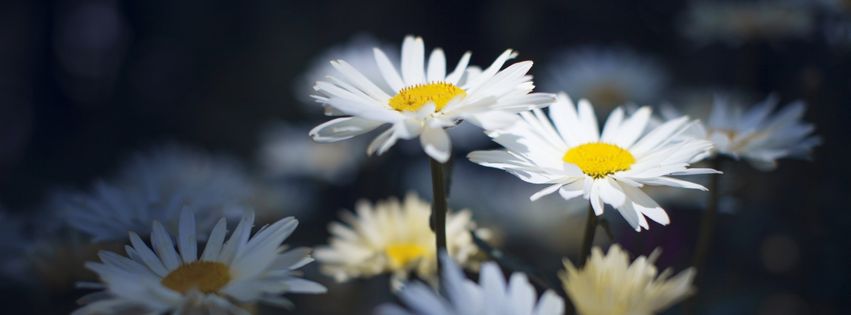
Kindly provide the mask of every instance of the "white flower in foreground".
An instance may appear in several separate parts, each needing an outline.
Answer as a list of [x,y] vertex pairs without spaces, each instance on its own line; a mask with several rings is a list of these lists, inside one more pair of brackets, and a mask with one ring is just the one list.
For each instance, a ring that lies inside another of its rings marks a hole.
[[[766,100],[748,109],[738,106],[732,105],[724,97],[716,97],[714,104],[704,126],[690,129],[689,136],[712,141],[714,145],[714,153],[726,155],[737,159],[742,158],[760,170],[771,170],[776,168],[778,159],[786,157],[801,158],[808,158],[813,148],[821,143],[821,139],[813,135],[814,125],[802,122],[802,117],[806,108],[802,101],[796,101],[775,112],[779,99],[770,95]],[[670,108],[662,114],[667,117],[678,115],[676,111]]]
[[90,193],[56,191],[50,199],[50,211],[65,219],[68,225],[90,236],[96,241],[124,239],[128,230],[144,235],[148,234],[150,223],[155,220],[162,222],[171,232],[176,231],[179,214],[183,207],[190,207],[197,212],[200,232],[209,231],[218,218],[231,211],[241,212],[241,204],[248,202],[256,188],[239,164],[229,159],[211,156],[186,148],[175,146],[168,146],[136,155],[122,168],[117,179],[107,182],[97,182]]
[[[332,237],[328,246],[316,248],[315,256],[321,264],[321,270],[339,281],[345,281],[351,278],[375,276],[384,273],[392,273],[394,283],[406,279],[409,273],[413,271],[422,279],[435,280],[437,259],[434,233],[429,226],[431,205],[412,194],[408,194],[402,203],[394,198],[376,203],[374,206],[363,200],[356,205],[356,215],[346,212],[341,215],[345,224],[333,222],[329,227]],[[476,229],[468,210],[447,213],[446,226],[447,246],[452,258],[467,267],[477,267],[477,262],[472,257],[480,251],[473,241],[469,231]]]
[[616,244],[610,247],[607,254],[603,256],[602,251],[596,246],[592,251],[591,256],[580,271],[569,261],[564,261],[566,271],[560,274],[564,288],[576,308],[579,315],[652,315],[691,295],[695,290],[692,284],[696,271],[690,268],[671,278],[671,270],[665,270],[660,275],[653,263],[660,253],[657,249],[648,257],[640,256],[630,265],[628,254]]
[[478,284],[465,278],[460,268],[450,259],[441,254],[444,268],[441,285],[445,290],[445,296],[441,296],[430,287],[421,283],[412,283],[404,286],[398,294],[402,302],[408,306],[408,310],[396,305],[382,305],[376,311],[376,315],[491,315],[495,314],[508,315],[560,315],[564,313],[564,301],[555,293],[548,290],[537,301],[535,290],[523,273],[513,273],[507,283],[497,265],[491,262],[483,264],[480,273]]
[[398,139],[411,139],[419,137],[424,150],[431,157],[441,162],[447,161],[451,153],[450,140],[444,128],[455,126],[463,119],[487,130],[505,127],[515,121],[515,113],[549,105],[554,99],[551,94],[529,93],[535,88],[528,73],[532,65],[531,61],[518,62],[500,70],[507,61],[516,55],[512,50],[507,50],[496,59],[490,67],[474,74],[467,72],[470,53],[464,54],[454,70],[447,73],[445,56],[441,49],[434,49],[426,62],[424,44],[421,38],[408,36],[403,42],[401,56],[401,75],[380,49],[374,49],[375,60],[389,88],[382,89],[349,63],[340,59],[330,62],[338,72],[340,77],[328,76],[326,81],[317,81],[315,88],[318,94],[313,96],[317,101],[332,108],[332,114],[347,116],[329,121],[314,128],[310,133],[314,140],[322,142],[332,142],[348,139],[375,129],[385,124],[392,124],[390,128],[381,133],[368,147],[367,152],[381,154],[393,146]]
[[538,80],[543,91],[565,91],[574,97],[588,99],[597,106],[602,106],[608,110],[629,102],[648,103],[658,101],[659,94],[665,85],[666,75],[660,65],[652,60],[625,49],[585,48],[565,51],[558,54],[555,62],[547,67],[547,76],[549,80],[544,81]]
[[484,166],[502,169],[529,183],[549,185],[529,198],[534,200],[557,191],[566,201],[581,196],[590,201],[596,215],[602,215],[605,203],[615,207],[636,231],[650,228],[645,216],[658,223],[668,225],[669,218],[664,210],[640,189],[645,185],[656,185],[705,190],[703,186],[669,176],[718,173],[712,169],[689,168],[689,164],[704,158],[711,148],[711,143],[704,140],[690,139],[671,141],[692,124],[686,116],[671,120],[648,132],[644,131],[652,111],[646,106],[627,118],[621,108],[614,109],[600,134],[592,105],[584,99],[579,102],[578,110],[566,95],[561,94],[557,102],[550,107],[549,120],[541,110],[521,114],[522,121],[505,130],[490,132],[489,136],[508,150],[476,151],[469,155],[470,160]]
[[125,246],[127,257],[108,251],[99,252],[100,262],[89,262],[85,266],[99,275],[101,283],[83,285],[105,289],[80,299],[85,305],[73,314],[118,314],[136,311],[147,314],[158,314],[168,312],[175,314],[249,314],[238,305],[262,302],[280,306],[290,306],[290,302],[280,295],[286,293],[325,293],[325,288],[320,284],[299,278],[300,273],[295,270],[313,261],[307,248],[301,248],[285,251],[282,243],[295,229],[298,223],[292,216],[263,227],[252,237],[251,233],[254,217],[252,213],[245,214],[226,242],[227,224],[224,217],[218,222],[208,238],[205,246],[199,256],[194,217],[190,211],[182,211],[176,249],[171,237],[160,222],[154,222],[151,237],[152,249],[136,233],[130,232],[131,246]]

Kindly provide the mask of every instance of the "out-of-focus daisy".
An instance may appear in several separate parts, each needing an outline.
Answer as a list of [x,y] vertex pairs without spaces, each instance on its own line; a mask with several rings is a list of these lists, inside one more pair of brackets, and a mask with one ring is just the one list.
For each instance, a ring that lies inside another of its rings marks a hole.
[[[332,237],[328,246],[317,248],[315,256],[321,264],[321,270],[339,281],[345,281],[351,278],[368,277],[384,273],[392,273],[394,285],[407,278],[410,272],[415,272],[421,279],[436,280],[436,270],[437,256],[435,246],[435,236],[428,223],[431,211],[431,205],[412,194],[408,194],[402,203],[393,198],[372,205],[364,200],[357,204],[355,214],[345,212],[342,216],[344,224],[334,222],[329,227]],[[477,263],[473,256],[479,252],[469,232],[476,229],[469,210],[448,213],[446,226],[447,246],[452,258],[464,266],[475,267]],[[478,230],[477,232],[487,238],[487,230]]]
[[811,6],[799,1],[698,1],[691,4],[684,14],[682,21],[682,28],[686,36],[698,42],[720,41],[737,44],[751,40],[777,40],[786,38],[805,37],[811,33],[815,23],[815,17]]
[[605,256],[597,246],[593,249],[590,257],[582,269],[578,269],[569,261],[565,260],[565,272],[560,274],[564,288],[580,315],[652,315],[662,310],[692,294],[695,290],[692,284],[696,271],[690,268],[669,279],[672,270],[666,270],[659,274],[654,263],[659,254],[658,250],[653,252],[649,257],[640,256],[630,265],[628,254],[617,245],[612,245]]
[[296,82],[294,91],[296,98],[300,100],[308,113],[316,113],[315,100],[309,96],[314,92],[313,87],[317,81],[324,80],[327,75],[335,72],[334,67],[327,61],[340,59],[346,61],[361,72],[367,79],[384,89],[389,89],[382,76],[381,71],[375,61],[372,49],[377,47],[387,54],[388,60],[396,64],[399,59],[398,54],[392,46],[377,40],[369,34],[359,34],[354,36],[345,43],[331,47],[313,58],[307,70]]
[[[760,170],[771,170],[776,168],[778,159],[786,157],[807,158],[814,147],[821,143],[821,139],[813,135],[814,125],[801,121],[806,107],[802,101],[796,101],[775,112],[779,99],[774,96],[770,96],[763,101],[748,109],[733,104],[723,97],[716,97],[710,112],[706,114],[705,125],[699,125],[691,129],[685,135],[712,141],[715,149],[714,153],[726,155],[737,159],[742,158]],[[675,109],[669,107],[662,111],[664,117],[668,118],[679,115]]]
[[347,117],[337,118],[317,126],[310,133],[314,140],[325,142],[345,140],[370,131],[388,123],[393,126],[376,137],[368,147],[367,152],[381,154],[393,146],[398,139],[411,139],[419,137],[424,150],[429,156],[441,162],[447,161],[451,153],[450,139],[444,129],[457,125],[462,119],[487,130],[505,127],[515,121],[515,113],[547,105],[554,100],[551,94],[530,93],[534,87],[528,72],[532,65],[531,61],[518,62],[500,70],[507,61],[516,56],[512,50],[506,50],[486,69],[473,75],[467,74],[470,53],[465,53],[454,70],[447,74],[446,59],[441,49],[434,49],[426,62],[424,43],[421,38],[408,36],[403,43],[401,57],[401,74],[380,49],[374,49],[375,59],[383,77],[390,89],[383,89],[345,60],[337,60],[330,62],[340,76],[328,76],[326,80],[316,82],[316,101],[333,108],[332,114]]
[[547,80],[542,81],[540,85],[544,91],[565,91],[574,97],[588,99],[596,105],[605,108],[607,112],[613,108],[631,102],[636,102],[643,104],[658,101],[657,97],[666,84],[666,74],[659,64],[650,59],[625,49],[597,48],[588,48],[559,52],[555,59],[547,69]]
[[91,236],[95,241],[124,239],[128,230],[146,235],[151,222],[155,220],[162,222],[172,231],[176,230],[179,211],[184,207],[190,207],[198,212],[200,231],[208,231],[219,217],[226,214],[238,216],[242,209],[239,205],[249,202],[255,187],[238,163],[229,159],[209,156],[193,150],[174,146],[169,146],[135,156],[122,169],[117,179],[109,182],[102,181],[95,184],[90,193],[62,191],[54,193],[51,198],[50,211],[64,218],[68,225]]
[[325,293],[325,288],[320,284],[300,278],[297,269],[311,262],[309,249],[301,248],[285,251],[281,244],[295,229],[298,222],[290,216],[262,228],[252,236],[251,229],[254,222],[254,215],[250,213],[244,215],[226,242],[227,224],[224,218],[220,219],[210,234],[205,246],[199,256],[194,215],[189,211],[183,211],[180,216],[180,225],[175,246],[170,235],[159,222],[154,222],[150,248],[135,232],[130,232],[131,245],[125,246],[127,257],[108,251],[99,252],[101,262],[89,262],[86,267],[98,274],[101,283],[82,284],[86,287],[104,288],[101,292],[94,293],[80,299],[85,305],[73,314],[113,314],[137,311],[141,313],[210,314],[247,314],[240,305],[262,302],[280,306],[290,306],[290,302],[280,295],[286,293]]
[[346,141],[329,144],[318,144],[303,135],[310,129],[291,125],[280,123],[267,129],[261,139],[261,146],[258,156],[265,176],[274,177],[304,177],[315,178],[334,183],[342,183],[351,178],[358,165],[364,160],[363,155],[352,155],[351,153],[359,143]]
[[149,202],[167,202],[173,198],[179,198],[199,209],[245,204],[252,196],[254,185],[241,164],[236,160],[223,156],[209,154],[191,148],[174,145],[168,145],[135,155],[124,165],[115,184],[143,194]]
[[507,282],[498,266],[491,262],[482,265],[478,283],[466,279],[461,269],[444,254],[440,257],[444,263],[441,285],[445,292],[443,295],[436,292],[430,287],[421,283],[410,283],[397,293],[407,308],[389,304],[380,306],[376,311],[376,315],[488,315],[492,314],[513,315],[560,315],[564,313],[564,301],[553,291],[545,291],[537,301],[535,290],[523,273],[514,273]]
[[561,94],[557,102],[550,107],[549,120],[541,110],[521,114],[522,120],[510,128],[488,134],[508,150],[476,151],[469,155],[470,160],[481,165],[502,169],[527,182],[549,185],[531,196],[532,201],[557,191],[566,201],[581,196],[589,200],[596,215],[602,215],[605,204],[613,205],[636,231],[650,228],[645,216],[658,223],[668,225],[669,218],[664,210],[640,189],[645,185],[656,185],[705,190],[703,186],[670,176],[715,173],[713,169],[689,168],[689,164],[697,161],[708,155],[712,144],[706,140],[690,139],[671,141],[693,123],[686,116],[671,120],[645,133],[651,110],[645,106],[627,118],[621,108],[614,109],[600,133],[592,105],[586,100],[580,100],[578,109],[566,95]]

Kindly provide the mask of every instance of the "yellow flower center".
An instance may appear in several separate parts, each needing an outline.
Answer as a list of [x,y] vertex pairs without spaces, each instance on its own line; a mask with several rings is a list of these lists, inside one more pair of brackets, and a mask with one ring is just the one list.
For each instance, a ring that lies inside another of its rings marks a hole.
[[397,268],[401,268],[418,259],[424,257],[426,250],[423,246],[416,244],[394,244],[392,245],[388,245],[385,249],[385,253],[387,256],[392,267]]
[[203,293],[215,293],[227,284],[231,279],[230,270],[228,266],[220,262],[200,261],[196,261],[188,264],[184,264],[172,271],[161,280],[161,284],[168,288],[181,293],[186,293],[191,289],[195,289]]
[[574,164],[581,169],[583,173],[596,179],[602,178],[620,171],[628,170],[636,160],[630,152],[618,146],[611,144],[598,142],[579,145],[567,151],[563,157],[565,162]]
[[457,97],[462,97],[466,96],[466,92],[462,89],[451,83],[443,82],[434,82],[432,83],[415,85],[406,87],[401,90],[389,100],[389,105],[398,111],[416,111],[428,103],[431,102],[435,104],[435,111],[440,111],[446,106],[448,102]]

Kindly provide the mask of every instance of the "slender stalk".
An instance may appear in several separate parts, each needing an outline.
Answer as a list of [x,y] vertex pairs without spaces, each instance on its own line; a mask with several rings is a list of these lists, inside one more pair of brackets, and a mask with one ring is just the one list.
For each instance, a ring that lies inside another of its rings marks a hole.
[[[697,271],[694,282],[695,286],[706,273],[704,264],[712,243],[717,215],[719,202],[721,194],[720,176],[716,174],[711,176],[709,186],[709,197],[706,210],[703,215],[700,224],[699,236],[695,248],[692,265]],[[696,314],[697,296],[693,295],[685,305],[686,314]],[[721,171],[721,157],[717,156],[710,162],[713,169]]]
[[[436,236],[436,244],[437,254],[447,250],[446,239],[446,217],[448,209],[447,202],[447,193],[446,178],[447,174],[446,164],[441,163],[429,157],[431,173],[433,196],[432,211],[430,224]],[[438,258],[438,275],[442,274],[442,264]]]
[[592,247],[597,225],[597,220],[596,215],[591,207],[589,206],[583,241],[578,263],[578,266],[583,266],[590,255],[591,249]]

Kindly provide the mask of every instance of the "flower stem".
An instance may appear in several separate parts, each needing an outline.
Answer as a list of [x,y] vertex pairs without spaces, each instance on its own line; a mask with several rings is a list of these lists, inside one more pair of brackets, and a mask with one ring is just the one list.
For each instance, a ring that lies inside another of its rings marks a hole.
[[[700,223],[699,237],[695,246],[695,250],[692,262],[692,265],[697,271],[694,282],[696,286],[698,282],[706,272],[704,265],[707,256],[713,239],[715,225],[721,193],[720,192],[720,176],[716,174],[711,176],[708,188],[710,193],[706,211],[704,213]],[[695,314],[697,299],[695,294],[685,305],[687,314]],[[711,162],[711,168],[721,171],[721,156],[716,156]]]
[[[433,201],[432,205],[431,226],[436,236],[436,245],[437,253],[447,251],[446,238],[446,217],[448,209],[447,202],[447,188],[446,183],[447,171],[446,164],[441,163],[432,158],[429,158],[430,162],[431,175],[432,179]],[[438,275],[440,275],[442,270],[442,264],[438,258]]]
[[583,241],[578,263],[579,266],[583,266],[590,254],[592,245],[596,230],[597,224],[597,220],[596,215],[590,206],[588,210],[588,215],[586,223]]

